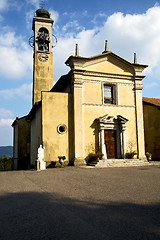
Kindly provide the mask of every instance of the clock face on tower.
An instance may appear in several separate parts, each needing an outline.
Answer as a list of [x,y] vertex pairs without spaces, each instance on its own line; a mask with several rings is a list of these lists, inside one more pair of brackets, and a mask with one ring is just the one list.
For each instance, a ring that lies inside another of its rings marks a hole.
[[38,57],[40,61],[45,62],[48,60],[48,55],[45,53],[40,53]]

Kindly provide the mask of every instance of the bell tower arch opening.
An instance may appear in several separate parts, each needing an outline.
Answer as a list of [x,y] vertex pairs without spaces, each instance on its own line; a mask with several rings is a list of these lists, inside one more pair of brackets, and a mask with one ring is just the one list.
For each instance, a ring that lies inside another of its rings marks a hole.
[[41,51],[49,52],[49,44],[50,40],[49,33],[47,29],[43,27],[41,27],[38,32],[37,39],[38,46],[38,50]]

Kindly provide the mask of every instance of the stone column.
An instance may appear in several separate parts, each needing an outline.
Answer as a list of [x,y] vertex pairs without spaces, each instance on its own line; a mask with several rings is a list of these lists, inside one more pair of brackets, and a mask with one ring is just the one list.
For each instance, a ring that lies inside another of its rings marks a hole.
[[105,147],[104,136],[104,129],[101,129],[100,132],[101,142],[100,140],[101,146],[101,151],[103,155],[103,159],[107,159],[106,146]]
[[121,139],[119,125],[117,125],[115,126],[116,130],[115,128],[116,132],[116,141],[117,143],[116,146],[117,144],[116,148],[117,154],[117,158],[121,158]]
[[120,139],[121,156],[123,158],[125,158],[126,152],[126,143],[125,138],[126,122],[129,120],[119,115],[116,117],[118,117],[119,123]]
[[126,150],[125,137],[125,129],[122,128],[122,134],[121,132],[122,138],[122,158],[125,158]]

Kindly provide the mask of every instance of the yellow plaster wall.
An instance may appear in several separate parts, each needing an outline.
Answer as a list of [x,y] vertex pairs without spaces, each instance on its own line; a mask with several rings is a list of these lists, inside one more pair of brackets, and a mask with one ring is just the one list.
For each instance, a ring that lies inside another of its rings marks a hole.
[[83,85],[83,102],[86,103],[101,104],[102,102],[102,89],[100,81],[99,83],[89,82],[84,82]]
[[133,86],[123,85],[119,85],[118,88],[118,99],[119,99],[118,103],[119,105],[130,106],[134,106],[135,104],[135,100]]
[[86,63],[88,64],[88,66],[84,66],[85,70],[90,71],[106,73],[120,74],[127,75],[132,75],[133,73],[133,69],[132,71],[131,67],[127,66],[123,62],[117,61],[118,60],[110,57],[109,58],[110,61],[103,61],[99,62],[99,60],[95,60],[95,61],[90,63],[93,65],[89,65],[90,62]]
[[14,126],[14,137],[13,142],[14,140],[13,144],[14,144],[13,154],[14,158],[18,158],[18,124],[17,122]]
[[34,73],[33,90],[33,103],[37,102],[41,100],[41,91],[50,91],[53,85],[53,60],[52,53],[47,54],[48,56],[48,60],[45,62],[41,62],[39,59],[39,54],[42,54],[38,52],[35,52],[34,57]]
[[[70,149],[69,142],[69,130],[73,133],[72,129],[68,129],[71,128],[71,124],[70,115],[68,115],[68,111],[71,107],[72,102],[72,98],[71,94],[65,93],[63,93],[43,92],[42,95],[42,125],[43,145],[45,148],[45,159],[43,159],[47,162],[52,162],[58,161],[58,156],[65,156],[67,162],[69,159],[69,147]],[[67,127],[67,132],[63,134],[59,134],[57,130],[57,126],[61,124],[65,124]]]
[[160,160],[160,110],[158,110],[158,107],[150,105],[143,105],[144,115],[144,128],[145,136],[146,148],[146,152],[150,152],[152,155],[153,160]]
[[31,160],[31,164],[35,164],[36,158],[38,153],[38,149],[40,145],[41,143],[42,145],[42,133],[41,129],[42,117],[41,118],[42,114],[42,110],[40,106],[35,113],[35,116],[31,122]]
[[29,155],[29,151],[28,151],[29,149],[27,147],[27,140],[29,143],[30,131],[30,126],[29,122],[26,121],[26,118],[23,118],[18,120],[18,157],[22,159],[27,157]]
[[[101,82],[97,82],[92,81],[88,82],[84,82],[83,85],[83,103],[92,104],[102,104],[103,102],[103,86]],[[135,104],[135,100],[133,87],[132,83],[131,85],[124,84],[124,85],[119,84],[117,80],[117,84],[115,81],[114,84],[115,85],[113,85],[115,89],[114,94],[115,103],[119,102],[118,103],[118,105],[130,106],[134,106]],[[112,84],[112,81],[109,83],[108,84]],[[107,84],[107,82],[105,83]]]
[[23,118],[16,120],[14,126],[14,159],[15,157],[14,165],[14,169],[18,169],[17,168],[21,169],[28,166],[25,166],[28,164],[29,166],[30,145],[29,147],[30,137],[30,124],[27,120],[26,122],[26,117],[23,117]]
[[[133,88],[134,87],[133,82],[130,77],[126,78],[111,78],[106,78],[106,80],[100,76],[94,76],[92,77],[88,76],[84,78],[83,87],[83,101],[84,137],[84,147],[85,157],[91,152],[97,152],[99,143],[98,136],[98,130],[97,123],[95,123],[95,119],[103,116],[107,114],[116,118],[118,114],[129,120],[126,124],[125,138],[126,146],[126,151],[134,150],[137,152],[136,124],[135,105],[135,94]],[[126,65],[125,67],[123,63],[118,63],[114,64],[109,62],[102,62],[91,65],[93,66],[85,66],[86,70],[101,72],[112,72],[115,74],[124,74],[124,72],[129,75],[131,74],[131,69]],[[103,84],[113,84],[115,90],[114,93],[115,104],[111,105],[103,104]]]
[[84,142],[83,133],[83,111],[82,107],[83,97],[83,88],[82,84],[78,84],[78,86],[74,86],[74,151],[75,155],[74,160],[80,160],[84,159],[83,146]]

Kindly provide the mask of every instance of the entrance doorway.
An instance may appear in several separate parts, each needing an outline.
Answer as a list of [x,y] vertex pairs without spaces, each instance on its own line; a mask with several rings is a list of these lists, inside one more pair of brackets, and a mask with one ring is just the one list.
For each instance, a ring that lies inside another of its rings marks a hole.
[[125,132],[127,119],[119,115],[117,115],[117,117],[110,116],[109,117],[107,113],[106,115],[97,119],[98,120],[99,128],[99,147],[100,153],[101,151],[103,155],[103,159],[116,159],[125,158],[125,152],[126,154],[125,148],[126,144],[125,143]]
[[116,131],[114,130],[105,130],[104,133],[104,140],[106,148],[107,158],[109,159],[113,159],[117,158],[116,145]]

